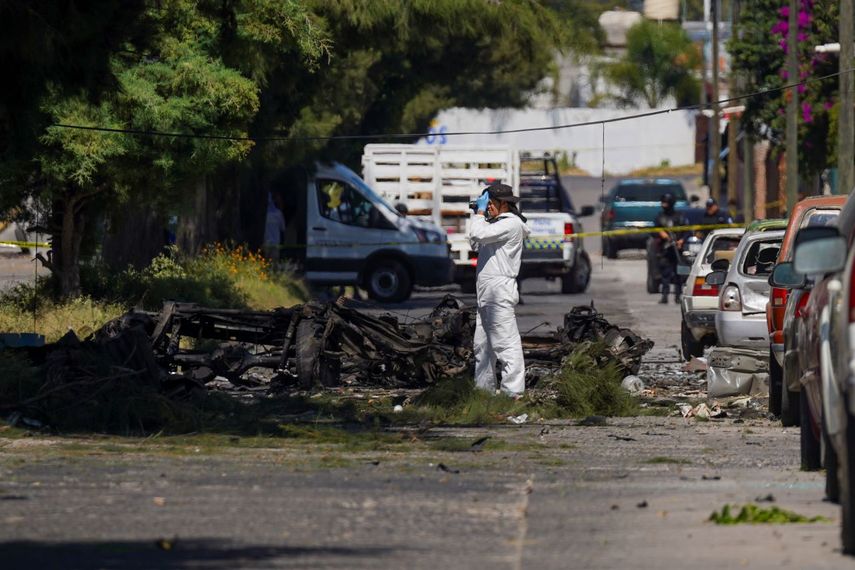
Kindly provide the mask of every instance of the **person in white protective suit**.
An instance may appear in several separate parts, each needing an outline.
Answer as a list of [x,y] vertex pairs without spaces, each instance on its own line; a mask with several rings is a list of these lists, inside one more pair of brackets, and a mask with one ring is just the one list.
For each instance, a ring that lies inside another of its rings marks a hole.
[[520,336],[513,307],[519,302],[517,283],[524,241],[530,233],[525,224],[525,219],[517,208],[518,197],[513,195],[511,187],[503,184],[494,184],[487,188],[477,200],[470,228],[470,243],[479,250],[476,273],[477,312],[474,348],[476,365],[475,378],[477,387],[492,392],[496,390],[496,362],[501,368],[501,391],[513,397],[522,396],[525,386],[525,370]]

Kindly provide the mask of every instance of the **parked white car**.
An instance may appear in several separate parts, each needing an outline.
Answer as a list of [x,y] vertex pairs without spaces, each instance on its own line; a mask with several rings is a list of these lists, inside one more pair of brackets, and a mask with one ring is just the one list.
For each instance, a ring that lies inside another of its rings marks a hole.
[[768,231],[747,234],[742,238],[727,272],[716,270],[706,276],[705,280],[706,284],[719,286],[718,311],[715,316],[715,327],[719,345],[762,350],[768,348],[768,329],[766,321],[766,306],[770,292],[769,277],[773,270],[785,231]]
[[681,299],[681,342],[683,358],[687,360],[694,356],[702,356],[704,348],[716,344],[715,316],[718,311],[719,286],[706,283],[705,278],[712,270],[712,265],[714,261],[732,256],[745,232],[744,228],[730,228],[711,231],[705,238],[689,271]]

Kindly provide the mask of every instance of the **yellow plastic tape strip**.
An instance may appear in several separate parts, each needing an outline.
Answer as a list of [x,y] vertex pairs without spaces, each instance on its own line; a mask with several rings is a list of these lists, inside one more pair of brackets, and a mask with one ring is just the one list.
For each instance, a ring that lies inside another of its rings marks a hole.
[[35,248],[33,247],[49,248],[51,244],[44,242],[39,242],[17,241],[0,241],[0,245],[5,246],[14,246],[24,248]]

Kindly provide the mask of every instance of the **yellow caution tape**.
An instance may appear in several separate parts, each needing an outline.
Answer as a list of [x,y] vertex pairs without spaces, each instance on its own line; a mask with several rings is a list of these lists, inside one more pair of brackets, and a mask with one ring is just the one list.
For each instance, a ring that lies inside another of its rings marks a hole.
[[15,246],[25,248],[36,247],[49,248],[51,243],[41,242],[15,241],[0,241],[0,246]]

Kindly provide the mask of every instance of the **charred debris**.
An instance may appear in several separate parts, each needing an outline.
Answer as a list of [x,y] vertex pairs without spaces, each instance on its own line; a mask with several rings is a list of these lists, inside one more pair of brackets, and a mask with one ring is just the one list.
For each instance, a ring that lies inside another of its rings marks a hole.
[[[43,371],[45,381],[38,394],[77,388],[84,389],[114,381],[142,383],[171,398],[198,389],[212,389],[227,384],[264,391],[309,390],[341,386],[395,388],[424,388],[443,379],[471,375],[474,365],[472,346],[476,312],[449,294],[426,317],[401,320],[393,314],[376,315],[354,307],[344,298],[329,304],[310,303],[263,312],[206,308],[193,304],[166,302],[160,312],[129,311],[81,341],[71,332],[57,342],[36,348],[6,350],[25,351],[30,362]],[[530,388],[560,368],[563,359],[584,341],[603,344],[600,358],[614,363],[626,374],[634,374],[653,343],[624,328],[609,323],[593,306],[576,306],[565,315],[563,325],[550,333],[522,336]]]

